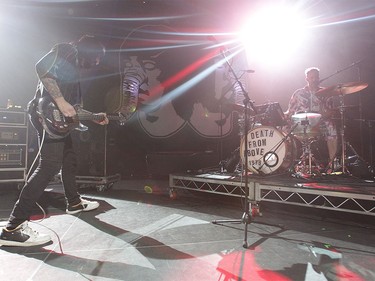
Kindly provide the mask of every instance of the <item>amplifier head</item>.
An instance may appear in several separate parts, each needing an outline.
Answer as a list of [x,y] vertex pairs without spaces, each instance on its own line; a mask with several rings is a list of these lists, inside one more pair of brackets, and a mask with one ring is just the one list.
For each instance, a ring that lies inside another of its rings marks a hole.
[[15,111],[9,110],[3,109],[5,110],[0,110],[0,125],[17,125],[21,126],[26,125],[26,112],[22,111]]

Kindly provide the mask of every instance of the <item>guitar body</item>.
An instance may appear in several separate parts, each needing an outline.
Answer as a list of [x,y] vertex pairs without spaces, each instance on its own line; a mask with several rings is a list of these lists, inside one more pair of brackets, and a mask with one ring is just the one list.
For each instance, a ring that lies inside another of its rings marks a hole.
[[44,97],[39,100],[37,109],[37,113],[40,121],[44,129],[48,134],[50,138],[57,139],[66,137],[70,132],[72,130],[79,127],[79,121],[77,118],[65,117],[58,108],[56,104],[52,100],[52,98]]
[[[61,112],[53,100],[49,95],[44,97],[40,98],[35,107],[34,114],[33,112],[29,112],[31,115],[31,120],[35,128],[39,128],[41,123],[43,128],[51,139],[60,139],[66,137],[74,129],[87,130],[87,127],[81,124],[80,121],[85,120],[92,120],[103,121],[105,117],[101,114],[97,114],[84,110],[80,105],[75,105],[74,107],[77,113],[77,115],[73,117],[65,117]],[[125,122],[124,116],[119,113],[119,115],[106,116],[110,120],[115,120],[119,121],[121,125]],[[37,121],[39,124],[35,124]]]

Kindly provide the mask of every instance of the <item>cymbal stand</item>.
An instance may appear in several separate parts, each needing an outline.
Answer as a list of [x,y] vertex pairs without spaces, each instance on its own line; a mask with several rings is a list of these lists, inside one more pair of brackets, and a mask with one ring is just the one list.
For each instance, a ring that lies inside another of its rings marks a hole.
[[375,121],[373,120],[368,120],[367,122],[369,130],[369,141],[370,145],[369,147],[370,161],[370,165],[372,166],[374,165],[373,158],[373,131],[372,126],[373,128],[373,123],[375,123]]
[[220,131],[219,148],[219,165],[220,173],[224,173],[225,171],[225,162],[223,159],[223,140],[222,142],[223,134],[223,106],[222,104],[223,102],[221,98],[220,103],[220,123],[218,124],[220,127]]
[[[344,109],[343,105],[344,105],[343,97],[343,93],[341,91],[340,100],[340,111],[341,131],[340,135],[341,139],[341,144],[342,148],[341,151],[341,156],[342,172],[345,173],[345,163],[346,149],[344,132],[345,128],[344,119]],[[318,82],[321,83],[329,78],[342,72],[355,66],[357,66],[364,60],[362,59],[342,69],[338,70],[334,73],[325,78],[322,79]],[[362,118],[362,111],[361,96],[360,98],[360,110],[361,120]],[[362,127],[360,127],[360,136],[362,139]],[[361,79],[360,74],[360,70],[358,66],[359,79]],[[362,140],[361,138],[361,146],[363,146]]]
[[[248,150],[244,148],[245,168],[244,166],[245,190],[245,209],[241,219],[231,220],[215,220],[211,223],[218,224],[227,222],[240,223],[245,223],[244,232],[244,236],[243,247],[248,248],[247,234],[248,230],[248,225],[251,223],[253,215],[252,214],[252,202],[250,202],[249,195],[250,197],[248,174]],[[244,102],[244,126],[245,136],[244,140],[247,148],[248,138],[248,134],[247,134],[249,126],[248,121],[249,123],[249,109],[251,108],[255,114],[257,113],[252,101],[249,96],[242,83],[236,74],[228,60],[226,55],[226,51],[222,48],[220,48],[221,55],[223,56],[225,62],[228,66],[229,71],[231,72],[236,81],[240,87],[244,97],[243,104]]]
[[342,172],[343,174],[347,173],[346,167],[345,166],[346,162],[345,157],[346,159],[346,148],[345,133],[345,129],[344,110],[344,96],[342,95],[340,95],[340,111],[339,109],[340,115],[340,123],[341,129],[340,133],[341,143],[341,158]]

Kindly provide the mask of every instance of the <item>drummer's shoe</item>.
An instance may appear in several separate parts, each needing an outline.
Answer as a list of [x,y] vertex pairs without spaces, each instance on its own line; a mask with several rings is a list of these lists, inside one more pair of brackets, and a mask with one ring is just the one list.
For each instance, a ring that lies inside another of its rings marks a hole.
[[326,172],[324,173],[328,174],[328,175],[333,173],[334,171],[333,166],[332,168],[332,164],[328,164],[327,169],[326,167]]
[[338,159],[336,157],[333,161],[329,162],[326,168],[326,172],[325,173],[329,175],[329,174],[333,174],[338,171],[341,170],[342,167]]
[[325,174],[327,175],[331,175],[335,173],[336,170],[335,169],[332,163],[329,163],[326,168],[325,170]]

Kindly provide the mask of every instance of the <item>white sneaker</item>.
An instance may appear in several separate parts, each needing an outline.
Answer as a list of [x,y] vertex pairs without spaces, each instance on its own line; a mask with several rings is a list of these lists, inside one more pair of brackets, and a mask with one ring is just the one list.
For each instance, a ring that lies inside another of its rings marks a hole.
[[91,201],[81,198],[81,202],[79,204],[72,206],[71,206],[68,204],[66,211],[67,214],[75,214],[84,211],[90,211],[98,208],[99,207],[99,203],[96,201]]
[[2,229],[0,236],[0,246],[17,246],[26,247],[40,245],[44,244],[51,241],[51,236],[44,234],[40,234],[36,231],[32,230],[28,225],[28,221],[25,221],[14,230],[10,231],[5,228]]

